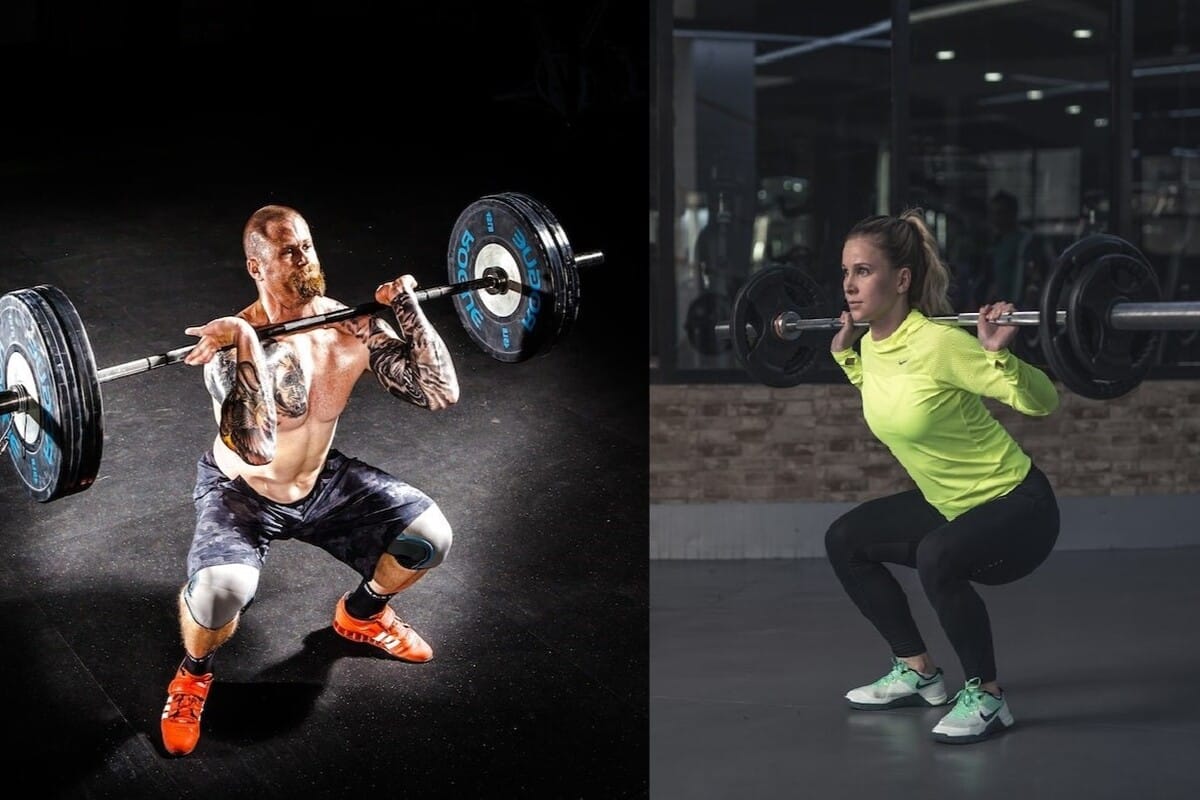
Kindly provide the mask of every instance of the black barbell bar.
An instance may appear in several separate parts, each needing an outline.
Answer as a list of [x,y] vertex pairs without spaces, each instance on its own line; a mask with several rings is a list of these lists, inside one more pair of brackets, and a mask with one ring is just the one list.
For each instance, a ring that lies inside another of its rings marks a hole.
[[[1200,329],[1200,302],[1180,301],[1174,302],[1120,303],[1113,305],[1107,316],[1108,327],[1117,330],[1138,330],[1147,331]],[[795,311],[785,311],[774,317],[768,327],[780,339],[792,341],[801,337],[806,330],[837,330],[843,326],[839,318],[803,318]],[[1041,313],[1037,311],[1017,311],[1003,314],[996,320],[996,324],[1027,327],[1041,326]],[[963,314],[928,317],[930,321],[967,327],[978,326],[979,318],[977,311]],[[730,323],[721,323],[715,326],[718,337],[729,339],[731,330]],[[1056,313],[1056,323],[1063,326],[1068,320],[1067,311],[1061,310]],[[759,333],[747,324],[747,332],[754,336]],[[868,322],[855,322],[854,327],[868,327]]]
[[[389,306],[373,301],[351,307],[254,328],[259,341],[330,325],[354,318],[389,310]],[[531,291],[521,283],[510,281],[504,270],[498,267],[489,267],[481,278],[413,291],[418,302],[480,290],[495,294],[503,294],[509,291]],[[190,345],[163,353],[144,357],[101,369],[96,371],[97,383],[104,383],[181,362],[196,345]],[[19,385],[0,392],[0,415],[25,412],[33,398]],[[605,260],[601,251],[574,254],[574,265],[578,268],[599,265]]]

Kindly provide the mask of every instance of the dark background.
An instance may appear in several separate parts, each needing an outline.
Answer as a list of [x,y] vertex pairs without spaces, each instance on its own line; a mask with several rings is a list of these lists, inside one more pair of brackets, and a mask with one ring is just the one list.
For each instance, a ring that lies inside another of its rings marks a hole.
[[240,248],[241,225],[253,210],[270,201],[291,204],[308,218],[333,297],[351,305],[371,299],[375,285],[409,271],[425,286],[447,283],[447,238],[459,212],[482,194],[527,192],[552,209],[578,251],[603,250],[605,264],[581,275],[580,315],[566,338],[528,362],[502,365],[471,343],[448,299],[425,307],[453,354],[463,390],[459,405],[434,415],[401,405],[364,379],[340,423],[334,446],[410,479],[439,501],[456,531],[451,557],[396,605],[436,647],[430,665],[400,665],[338,640],[327,627],[335,600],[356,578],[314,548],[278,542],[238,635],[219,653],[200,746],[184,760],[162,754],[157,720],[180,650],[174,606],[191,532],[195,460],[215,430],[199,373],[181,364],[103,384],[104,453],[97,482],[86,491],[44,505],[30,501],[5,455],[0,495],[1,680],[11,742],[3,760],[49,797],[347,796],[351,793],[457,797],[638,797],[647,794],[647,398],[644,271],[648,12],[635,3],[111,3],[93,7],[18,1],[0,10],[0,293],[40,283],[57,284],[75,302],[100,368],[192,343],[183,328],[241,308],[255,298]]

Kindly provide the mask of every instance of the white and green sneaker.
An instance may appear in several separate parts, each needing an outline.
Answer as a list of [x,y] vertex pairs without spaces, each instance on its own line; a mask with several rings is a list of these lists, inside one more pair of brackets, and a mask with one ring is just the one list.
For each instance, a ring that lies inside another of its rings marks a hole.
[[932,729],[933,739],[945,743],[970,743],[980,741],[1004,730],[1013,724],[1014,720],[1004,697],[998,698],[980,688],[980,680],[972,677],[956,695],[954,708]]
[[911,706],[937,706],[946,703],[947,699],[942,671],[939,667],[932,676],[925,676],[893,656],[891,672],[871,684],[850,690],[845,696],[852,708],[872,710],[879,710]]

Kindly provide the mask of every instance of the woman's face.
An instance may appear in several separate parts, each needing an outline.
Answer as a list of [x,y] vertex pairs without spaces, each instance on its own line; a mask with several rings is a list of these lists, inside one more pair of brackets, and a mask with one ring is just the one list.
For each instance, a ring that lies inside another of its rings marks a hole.
[[868,237],[854,237],[844,243],[842,258],[843,292],[854,322],[870,322],[883,319],[906,297],[911,273],[907,267],[899,269],[893,268],[883,251]]

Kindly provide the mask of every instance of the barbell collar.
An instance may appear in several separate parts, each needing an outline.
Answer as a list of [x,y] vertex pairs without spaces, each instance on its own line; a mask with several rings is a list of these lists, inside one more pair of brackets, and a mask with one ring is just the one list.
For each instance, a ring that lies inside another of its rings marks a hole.
[[580,269],[597,266],[604,263],[604,254],[600,251],[591,251],[587,252],[574,254],[574,262],[576,267]]
[[0,416],[14,412],[21,413],[27,410],[30,396],[25,388],[19,385],[15,385],[10,389],[0,393]]

